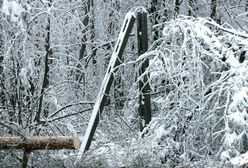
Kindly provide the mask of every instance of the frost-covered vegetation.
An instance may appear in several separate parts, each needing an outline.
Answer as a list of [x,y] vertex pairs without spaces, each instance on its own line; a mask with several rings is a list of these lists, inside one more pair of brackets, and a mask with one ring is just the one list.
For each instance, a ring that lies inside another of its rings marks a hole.
[[[248,40],[246,15],[248,10],[247,1],[227,1],[214,4],[215,0],[209,1],[199,1],[189,0],[180,2],[176,1],[152,1],[148,4],[141,0],[106,1],[98,0],[88,0],[84,1],[72,0],[68,1],[58,0],[37,0],[27,1],[3,0],[0,4],[1,13],[0,24],[0,131],[1,137],[14,136],[76,136],[83,140],[92,109],[108,65],[111,54],[124,17],[128,10],[134,10],[136,6],[142,5],[147,7],[150,14],[148,20],[150,45],[149,52],[137,57],[136,27],[131,35],[118,71],[114,75],[114,82],[109,94],[95,134],[90,149],[82,155],[76,151],[61,150],[57,151],[32,151],[26,164],[30,167],[132,167],[232,167],[246,166],[248,161]],[[149,59],[149,66],[144,74],[149,74],[149,83],[151,87],[152,120],[140,133],[138,112],[139,104],[139,80],[139,70],[145,59]],[[0,151],[0,167],[19,167],[23,162],[23,150],[10,149]],[[233,16],[237,11],[241,14]],[[240,2],[244,6],[237,6]]]
[[[247,133],[248,102],[247,98],[248,90],[248,84],[246,52],[248,45],[248,39],[239,36],[243,33],[224,27],[216,27],[214,21],[208,19],[187,17],[181,16],[180,18],[167,22],[163,30],[163,37],[157,40],[153,45],[152,49],[144,56],[150,58],[150,66],[148,70],[151,73],[150,82],[152,86],[153,117],[151,122],[143,132],[139,133],[131,131],[124,140],[108,143],[94,151],[88,153],[82,161],[87,163],[90,156],[105,166],[116,167],[120,166],[131,167],[174,167],[180,165],[196,167],[215,167],[238,166],[246,164],[248,157],[247,153],[248,148]],[[123,110],[129,112],[135,105],[130,106],[131,100]],[[135,123],[129,122],[131,128],[135,128]]]

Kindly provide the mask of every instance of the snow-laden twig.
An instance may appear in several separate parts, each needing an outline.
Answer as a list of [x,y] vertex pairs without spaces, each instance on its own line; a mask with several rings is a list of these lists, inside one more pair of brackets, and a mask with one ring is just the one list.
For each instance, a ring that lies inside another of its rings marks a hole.
[[229,29],[222,26],[213,21],[206,21],[206,24],[209,25],[214,26],[225,32],[229,33],[233,35],[242,37],[243,38],[248,38],[248,34],[240,32],[234,29]]
[[1,121],[0,122],[0,126],[1,124],[4,128],[5,127],[10,130],[15,132],[16,134],[20,136],[24,139],[26,139],[26,136],[19,131],[12,127],[8,125]]

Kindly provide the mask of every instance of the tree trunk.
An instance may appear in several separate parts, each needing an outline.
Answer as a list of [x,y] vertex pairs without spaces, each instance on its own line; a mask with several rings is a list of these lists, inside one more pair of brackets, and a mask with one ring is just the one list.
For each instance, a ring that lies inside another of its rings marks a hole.
[[[51,38],[50,40],[51,33],[50,35],[51,27],[51,22],[49,14],[47,20],[48,21],[46,29],[45,49],[46,55],[45,53],[44,68],[44,73],[41,90],[41,96],[39,102],[38,110],[35,117],[35,121],[38,123],[40,122],[40,118],[43,111],[45,117],[48,117],[48,110],[46,109],[43,106],[44,92],[47,87],[48,89],[49,83],[49,67],[51,63],[51,59],[52,51],[50,47],[51,47]],[[50,0],[49,4],[48,2],[48,7],[51,8],[52,2],[52,0]],[[43,110],[42,110],[43,108],[45,109]]]
[[[124,107],[124,103],[122,99],[123,99],[124,95],[123,87],[124,83],[123,84],[122,76],[124,69],[119,69],[119,70],[114,76],[114,99],[115,109],[122,109]],[[120,9],[120,5],[118,1],[114,1],[112,5],[114,10],[119,13]],[[112,31],[116,31],[115,32],[120,28],[117,26],[116,25],[117,23],[112,22]],[[122,61],[120,63],[124,61],[124,60],[123,56],[121,60],[118,61]],[[114,32],[113,33],[114,35]]]
[[[114,37],[116,33],[119,28],[118,25],[118,21],[115,14],[120,12],[120,2],[116,0],[113,0],[110,4],[111,9],[109,13],[109,21],[107,31],[107,36],[108,40],[110,40]],[[116,109],[120,109],[123,108],[124,105],[122,101],[120,100],[122,99],[124,94],[123,92],[122,85],[123,87],[123,82],[121,78],[121,71],[123,70],[118,70],[120,71],[116,72],[113,86],[114,89],[113,94],[114,99],[110,99],[110,97],[107,98],[106,104],[110,104],[110,100],[114,100],[114,104]],[[107,46],[107,51],[105,55],[105,69],[106,69],[109,62],[112,50],[111,44],[110,42]],[[120,61],[123,61],[123,57],[122,60]]]
[[24,149],[29,152],[35,150],[50,150],[69,149],[79,149],[80,145],[80,141],[78,137],[73,137],[60,136],[56,137],[28,137],[26,140],[20,137],[0,137],[0,149],[6,150],[9,149]]
[[180,0],[175,0],[175,9],[174,7],[175,16],[176,18],[179,14],[180,6],[181,3]]
[[197,4],[196,0],[189,0],[189,5],[188,3],[189,8],[188,13],[189,16],[197,17],[196,12],[197,14],[197,6],[196,2]]
[[[92,45],[91,48],[91,54],[90,58],[91,56],[93,66],[95,66],[96,62],[97,64],[96,55],[97,49],[95,45],[93,44],[95,39],[95,25],[94,10],[94,4],[93,0],[90,0],[90,25],[91,23],[90,30],[90,39],[92,44],[90,45]],[[94,70],[94,76],[95,74],[95,68]]]
[[3,27],[1,23],[0,26],[0,110],[3,106],[4,107],[5,102],[4,89],[4,83],[3,68],[2,63],[3,65],[4,55],[4,50],[3,35],[2,37],[3,31]]
[[210,17],[219,24],[220,24],[221,21],[220,16],[220,12],[217,4],[218,4],[217,0],[212,0],[211,3],[211,12]]
[[[87,46],[86,44],[88,40],[87,33],[88,33],[90,29],[94,29],[94,25],[93,22],[90,22],[91,13],[93,2],[92,0],[87,0],[83,2],[84,9],[83,16],[83,20],[82,22],[84,26],[82,32],[82,43],[79,54],[79,60],[81,63],[84,59],[85,63],[85,67],[83,68],[87,68],[90,60],[90,57],[87,57]],[[83,80],[84,85],[85,83],[85,74],[79,70],[78,70],[76,74],[76,81],[81,82]],[[81,69],[82,68],[79,64],[77,67],[77,68]],[[90,38],[94,38],[93,34]],[[92,23],[92,25],[89,24]]]
[[[115,34],[118,29],[118,25],[117,27],[118,22],[115,17],[115,13],[119,12],[120,8],[120,6],[116,0],[113,0],[110,4],[111,8],[108,16],[109,24],[108,22],[107,32],[107,36],[108,40],[111,40],[111,38],[114,38]],[[112,49],[111,51],[112,47],[112,43],[108,43],[106,46],[106,49],[107,51],[105,55],[105,69],[107,69],[111,55]]]
[[89,17],[90,13],[89,15],[90,9],[90,0],[88,0],[83,3],[85,3],[84,6],[84,17],[82,22],[83,22],[84,27],[82,31],[82,43],[79,55],[79,60],[81,60],[85,58],[86,54],[86,49],[87,35],[89,24]]
[[[245,9],[246,13],[248,10],[248,0],[246,0]],[[248,16],[248,14],[245,15]]]
[[[160,18],[158,12],[159,9],[158,4],[158,0],[152,0],[151,3],[150,13],[152,17],[151,16],[151,21],[152,25],[157,25],[159,22]],[[154,41],[158,40],[159,36],[159,29],[157,28],[155,28],[153,35],[153,41]]]

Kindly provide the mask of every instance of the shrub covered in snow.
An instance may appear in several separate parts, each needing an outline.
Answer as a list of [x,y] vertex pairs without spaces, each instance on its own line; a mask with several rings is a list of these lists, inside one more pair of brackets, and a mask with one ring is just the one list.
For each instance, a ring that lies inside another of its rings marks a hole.
[[[163,32],[163,37],[157,41],[158,46],[155,50],[157,54],[150,62],[151,77],[151,81],[154,91],[158,93],[153,100],[156,111],[154,120],[151,124],[157,120],[159,127],[154,128],[154,134],[159,133],[158,143],[164,143],[172,149],[168,151],[165,147],[162,152],[164,159],[172,158],[177,158],[177,161],[191,164],[197,161],[204,161],[206,157],[212,160],[223,161],[225,162],[243,153],[247,152],[247,104],[248,82],[246,53],[248,45],[247,35],[235,31],[231,29],[220,26],[210,20],[199,18],[182,17],[166,23]],[[160,131],[156,131],[157,129],[165,131]],[[172,156],[169,155],[173,152]]]

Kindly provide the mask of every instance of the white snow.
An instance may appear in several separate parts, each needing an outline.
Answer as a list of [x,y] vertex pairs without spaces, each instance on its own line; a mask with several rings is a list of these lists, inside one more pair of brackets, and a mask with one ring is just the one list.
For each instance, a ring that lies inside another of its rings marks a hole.
[[245,153],[231,159],[230,161],[232,165],[236,167],[243,166],[248,164],[248,152]]
[[240,89],[234,94],[232,100],[233,98],[233,103],[238,104],[242,103],[244,99],[244,98],[248,98],[248,93],[247,95],[248,91],[248,88],[246,87],[241,87],[241,89]]
[[232,67],[237,68],[241,66],[241,65],[237,59],[236,59],[232,50],[228,50],[230,51],[227,51],[227,55],[228,59],[226,60],[226,64],[227,63]]
[[235,132],[233,133],[226,133],[226,135],[224,136],[226,136],[224,141],[224,145],[228,147],[232,146],[239,138],[239,137]]
[[23,85],[28,88],[30,88],[29,85],[27,77],[27,72],[28,70],[24,67],[22,68],[21,69],[21,70],[19,74],[21,80]]
[[154,132],[156,139],[159,140],[168,133],[167,132],[166,130],[165,130],[163,125],[161,125],[161,126],[157,128]]
[[20,17],[21,17],[21,13],[25,11],[21,6],[21,5],[16,2],[17,1],[12,1],[8,2],[8,0],[4,0],[3,3],[2,10],[1,8],[2,13],[6,15],[7,16],[11,15],[10,16],[10,20],[13,22],[18,22]]
[[8,0],[3,0],[3,5],[1,9],[1,12],[6,15],[8,15],[6,16],[10,15],[9,8],[9,4]]
[[229,154],[229,151],[223,151],[221,154],[220,159],[224,161],[225,160],[227,160],[231,158]]
[[235,124],[243,126],[248,124],[247,123],[245,119],[246,117],[247,119],[247,115],[245,109],[243,112],[239,112],[239,111],[231,113],[232,114],[228,115],[228,118],[235,123]]

